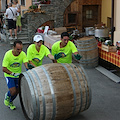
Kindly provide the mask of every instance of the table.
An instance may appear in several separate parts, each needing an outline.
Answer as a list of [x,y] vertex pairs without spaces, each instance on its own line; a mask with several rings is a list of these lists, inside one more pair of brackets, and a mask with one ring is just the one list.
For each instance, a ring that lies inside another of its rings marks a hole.
[[98,46],[99,52],[99,57],[104,60],[109,62],[119,67],[120,67],[120,55],[119,55],[115,52],[107,52],[103,50],[102,50],[100,46]]

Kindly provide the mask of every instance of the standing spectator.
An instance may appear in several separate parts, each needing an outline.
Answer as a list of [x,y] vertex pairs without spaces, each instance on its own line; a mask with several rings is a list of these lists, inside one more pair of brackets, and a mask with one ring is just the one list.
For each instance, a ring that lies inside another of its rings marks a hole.
[[[0,34],[2,31],[2,23],[3,25],[2,20],[2,14],[0,12]],[[1,41],[1,37],[0,35],[0,39]]]
[[22,64],[23,62],[25,66],[28,70],[27,63],[28,62],[25,52],[22,51],[23,47],[22,42],[20,41],[15,41],[13,47],[13,49],[6,52],[3,60],[2,67],[3,67],[2,69],[4,73],[5,78],[7,83],[7,85],[9,89],[9,90],[5,95],[4,104],[9,107],[10,107],[11,110],[13,110],[17,108],[13,105],[13,101],[16,97],[18,93],[18,86],[19,76],[22,70]]
[[69,34],[67,32],[63,32],[61,35],[61,41],[55,42],[52,47],[52,55],[58,54],[59,52],[63,52],[64,53],[64,57],[57,60],[52,61],[55,63],[72,63],[72,53],[73,53],[76,59],[79,60],[81,59],[81,57],[78,53],[77,49],[74,44],[73,42],[69,41]]
[[3,16],[0,12],[0,31],[2,27],[2,22]]
[[13,39],[12,34],[12,29],[14,29],[15,37],[16,40],[17,38],[17,34],[16,25],[16,21],[13,20],[14,16],[15,18],[17,14],[17,10],[16,9],[12,7],[12,3],[10,3],[9,2],[8,7],[6,11],[6,16],[8,19],[8,27],[10,34],[10,35],[9,39],[12,40]]
[[19,33],[21,33],[22,29],[21,18],[21,7],[18,3],[18,0],[13,0],[13,2],[15,5],[15,7],[17,11],[17,19],[16,24],[17,30],[18,32],[18,26],[20,29]]
[[27,56],[29,63],[29,69],[33,68],[31,67],[36,67],[42,65],[42,63],[44,56],[46,56],[50,58],[51,60],[58,59],[62,57],[62,53],[55,54],[54,56],[52,55],[51,54],[48,48],[41,43],[43,43],[43,39],[41,35],[35,35],[33,39],[34,40],[34,44],[32,44],[28,47],[27,52]]

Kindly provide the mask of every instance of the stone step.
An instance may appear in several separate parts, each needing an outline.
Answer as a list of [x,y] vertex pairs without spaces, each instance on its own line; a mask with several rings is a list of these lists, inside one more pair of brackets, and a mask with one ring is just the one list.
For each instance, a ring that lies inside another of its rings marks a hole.
[[[22,40],[20,41],[24,40],[29,41],[29,38],[27,37],[18,37],[17,40]],[[14,36],[12,40],[9,41],[14,41],[15,40]]]
[[27,28],[29,26],[27,24],[23,24],[24,28]]
[[17,35],[18,38],[28,37],[28,35],[26,34],[22,35]]
[[27,31],[27,28],[22,28],[22,31]]
[[29,38],[27,37],[18,37],[18,40],[22,40],[20,41],[25,40],[29,40]]
[[[21,40],[23,44],[30,44],[31,42],[27,40]],[[14,45],[13,44],[15,40],[11,40],[10,43],[10,45]]]
[[[22,31],[21,33],[17,32],[17,35],[28,35],[28,32],[26,31]],[[7,30],[6,34],[9,36],[10,36],[10,34]],[[12,35],[14,36],[15,35],[13,31]]]
[[18,38],[21,37],[28,37],[28,33],[21,33],[17,34]]

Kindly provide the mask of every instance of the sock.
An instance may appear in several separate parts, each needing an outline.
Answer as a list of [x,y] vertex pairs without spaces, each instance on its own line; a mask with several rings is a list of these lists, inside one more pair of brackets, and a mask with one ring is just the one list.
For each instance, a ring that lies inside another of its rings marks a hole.
[[11,96],[10,101],[11,103],[17,96],[17,94],[13,96]]
[[11,97],[11,95],[10,91],[8,91],[7,96]]

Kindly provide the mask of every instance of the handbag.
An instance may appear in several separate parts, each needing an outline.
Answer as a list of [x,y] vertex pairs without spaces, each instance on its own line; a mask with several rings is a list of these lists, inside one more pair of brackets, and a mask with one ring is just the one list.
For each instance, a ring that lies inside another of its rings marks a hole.
[[16,21],[17,21],[17,19],[12,10],[13,9],[8,8],[12,11],[13,16],[13,20]]

